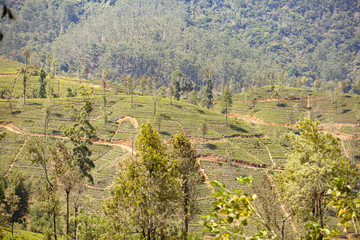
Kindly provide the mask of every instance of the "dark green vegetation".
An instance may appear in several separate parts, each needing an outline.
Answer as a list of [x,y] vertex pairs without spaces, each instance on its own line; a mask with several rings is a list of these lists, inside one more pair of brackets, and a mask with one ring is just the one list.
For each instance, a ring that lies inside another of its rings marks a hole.
[[213,84],[215,90],[222,91],[224,86],[228,83],[232,93],[255,85],[262,86],[270,84],[274,79],[271,72],[278,76],[284,71],[289,76],[282,81],[287,84],[297,84],[304,87],[311,86],[336,89],[340,83],[343,91],[358,92],[359,58],[359,10],[359,3],[355,0],[296,1],[240,0],[175,0],[157,1],[149,0],[55,1],[35,0],[23,1],[7,0],[7,4],[13,11],[17,21],[6,22],[2,28],[5,36],[0,49],[8,57],[24,62],[23,51],[27,47],[32,53],[31,62],[48,70],[95,79],[101,78],[102,70],[107,68],[110,80],[119,82],[121,75],[131,73],[136,79],[144,75],[157,77],[158,81],[157,86],[164,84],[169,86],[171,73],[177,68],[183,73],[185,82],[194,82],[197,90],[205,86],[207,78],[200,69],[211,69],[214,75]]

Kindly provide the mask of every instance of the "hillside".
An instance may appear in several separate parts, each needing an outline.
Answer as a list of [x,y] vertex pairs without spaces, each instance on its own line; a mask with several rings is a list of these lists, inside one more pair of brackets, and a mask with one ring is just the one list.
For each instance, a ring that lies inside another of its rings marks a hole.
[[[177,131],[185,131],[189,136],[197,153],[203,180],[198,186],[198,197],[199,215],[206,214],[210,209],[213,198],[208,196],[213,189],[208,182],[212,180],[218,180],[227,184],[230,188],[237,187],[236,176],[251,176],[255,179],[254,186],[246,190],[266,196],[270,190],[269,171],[282,169],[286,161],[286,154],[292,150],[291,144],[284,138],[284,134],[291,131],[296,132],[294,123],[305,116],[321,120],[321,130],[332,133],[340,139],[343,152],[346,156],[351,158],[354,164],[360,164],[358,114],[358,96],[338,94],[336,99],[327,93],[288,87],[284,87],[281,96],[274,97],[271,86],[266,86],[233,96],[233,101],[226,128],[225,117],[221,112],[221,103],[217,101],[211,110],[181,101],[172,100],[172,106],[169,99],[164,97],[155,97],[138,93],[133,96],[133,105],[130,95],[126,95],[115,83],[106,89],[107,107],[103,110],[103,90],[99,82],[61,76],[47,77],[48,84],[47,89],[53,92],[53,98],[38,98],[34,95],[39,87],[38,76],[31,76],[27,82],[27,99],[24,105],[22,94],[23,89],[22,82],[23,75],[18,72],[22,64],[5,60],[0,60],[0,89],[8,89],[0,100],[0,131],[7,134],[0,142],[1,173],[6,176],[19,171],[34,181],[43,181],[41,167],[32,164],[26,160],[26,146],[30,138],[46,138],[51,142],[59,138],[68,142],[58,125],[70,126],[75,123],[67,106],[74,105],[76,110],[84,101],[85,97],[74,94],[86,90],[91,93],[90,100],[95,107],[90,117],[92,124],[96,127],[97,139],[93,139],[92,156],[96,166],[93,172],[94,185],[87,184],[82,201],[83,212],[101,212],[103,200],[109,196],[108,190],[119,167],[119,162],[124,161],[132,153],[132,142],[136,137],[141,123],[152,122],[166,143]],[[197,219],[190,224],[192,231],[201,231]],[[208,129],[204,140],[200,127],[202,123],[207,123]],[[49,126],[45,125],[45,109],[50,109]],[[283,214],[279,208],[276,214]],[[105,124],[105,114],[108,120]],[[69,93],[76,95],[69,97]]]
[[221,93],[225,84],[230,84],[232,92],[241,92],[243,87],[268,85],[272,80],[270,74],[275,73],[275,80],[283,71],[287,73],[286,85],[296,85],[298,77],[308,78],[307,86],[312,86],[315,80],[320,80],[324,89],[336,89],[341,81],[342,91],[355,93],[359,91],[357,86],[359,70],[359,17],[360,7],[357,1],[328,0],[324,1],[289,1],[211,0],[188,1],[178,0],[156,1],[145,0],[130,1],[126,0],[98,1],[58,1],[30,0],[25,2],[8,0],[8,4],[14,11],[17,17],[15,21],[3,20],[2,31],[6,34],[0,49],[7,57],[24,62],[23,51],[26,47],[32,51],[32,63],[49,69],[52,61],[55,60],[55,68],[64,75],[76,73],[86,78],[98,79],[103,69],[108,69],[111,80],[119,82],[122,74],[132,74],[137,78],[144,75],[157,77],[159,86],[162,84],[169,85],[172,71],[179,69],[183,72],[185,80],[194,82],[197,90],[205,85],[202,69],[207,66],[213,69],[215,86]]

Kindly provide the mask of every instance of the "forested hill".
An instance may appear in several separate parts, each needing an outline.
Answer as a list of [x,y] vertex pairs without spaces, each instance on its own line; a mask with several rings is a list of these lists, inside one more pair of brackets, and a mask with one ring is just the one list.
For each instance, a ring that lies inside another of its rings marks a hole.
[[277,78],[283,70],[287,73],[286,84],[294,84],[302,76],[307,77],[309,87],[317,78],[325,88],[335,88],[341,81],[344,91],[358,92],[357,84],[360,71],[360,28],[360,6],[357,0],[302,0],[151,0],[77,0],[33,0],[21,1],[6,0],[16,15],[16,21],[2,20],[1,29],[5,36],[0,46],[1,53],[17,60],[24,61],[23,51],[27,46],[32,52],[32,63],[48,67],[48,61],[55,58],[58,69],[65,72],[77,72],[88,78],[99,78],[103,69],[108,69],[111,80],[120,81],[121,74],[132,73],[136,78],[145,75],[158,77],[158,85],[169,83],[172,71],[179,69],[183,72],[185,80],[192,81],[199,87],[204,85],[202,68],[209,67],[214,71],[215,87],[220,90],[228,82],[232,91],[240,91],[242,87],[255,84],[261,85],[268,84],[273,72]]

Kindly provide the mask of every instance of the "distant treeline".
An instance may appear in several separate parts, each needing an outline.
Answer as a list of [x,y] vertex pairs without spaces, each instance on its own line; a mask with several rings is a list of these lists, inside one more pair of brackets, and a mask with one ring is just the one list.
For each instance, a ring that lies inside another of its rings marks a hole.
[[19,61],[24,61],[23,50],[28,47],[32,53],[32,63],[50,69],[50,61],[56,61],[54,69],[67,74],[76,74],[88,78],[101,78],[101,73],[105,68],[109,73],[109,78],[119,82],[123,74],[132,74],[136,79],[144,75],[157,77],[159,86],[171,82],[171,74],[176,68],[182,71],[185,81],[192,81],[199,88],[205,86],[206,82],[201,70],[205,67],[211,68],[214,74],[214,88],[223,88],[227,83],[233,91],[239,91],[244,87],[269,84],[271,80],[268,74],[275,73],[275,80],[283,72],[287,73],[285,84],[295,84],[300,77],[305,77],[309,87],[317,80],[333,89],[342,81],[345,92],[352,91],[356,93],[360,66],[360,40],[359,35],[360,7],[357,1],[329,0],[322,1],[308,0],[303,1],[287,0],[181,0],[130,0],[86,1],[64,0],[51,1],[39,0],[20,1],[8,0],[8,6],[13,10],[16,20],[2,25],[2,31],[5,35],[0,50],[4,54]]

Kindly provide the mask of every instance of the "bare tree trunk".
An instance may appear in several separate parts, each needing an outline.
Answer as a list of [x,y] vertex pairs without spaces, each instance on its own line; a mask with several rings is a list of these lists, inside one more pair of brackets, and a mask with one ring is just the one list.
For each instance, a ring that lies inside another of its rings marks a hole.
[[[324,228],[323,219],[322,211],[321,202],[321,196],[319,196],[318,199],[318,205],[319,223],[321,228]],[[320,232],[319,240],[322,240],[323,238],[323,234],[321,233]]]
[[68,191],[66,191],[66,233],[68,237],[69,235],[69,196],[70,192]]
[[78,207],[79,206],[75,205],[75,221],[74,225],[75,223],[74,236],[75,240],[77,240],[77,227],[78,223],[77,222],[78,211]]
[[185,194],[184,201],[184,220],[185,234],[185,239],[186,239],[188,232],[189,218],[188,220],[189,206],[188,207],[189,194],[188,181],[187,177],[185,177],[184,186],[184,196]]
[[53,226],[54,224],[53,228],[54,232],[54,236],[55,240],[57,240],[57,236],[56,225],[56,211],[54,206],[53,211]]

